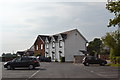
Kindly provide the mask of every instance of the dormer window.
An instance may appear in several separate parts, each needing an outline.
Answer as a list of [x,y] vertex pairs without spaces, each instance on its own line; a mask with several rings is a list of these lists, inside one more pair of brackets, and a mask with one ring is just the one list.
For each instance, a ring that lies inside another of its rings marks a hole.
[[55,48],[55,42],[52,42],[52,47]]
[[59,46],[61,49],[62,45],[62,40],[60,40],[59,42]]

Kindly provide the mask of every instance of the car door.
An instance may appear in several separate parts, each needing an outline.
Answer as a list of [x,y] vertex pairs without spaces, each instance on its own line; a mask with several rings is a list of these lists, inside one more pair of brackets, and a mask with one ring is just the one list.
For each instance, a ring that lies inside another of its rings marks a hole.
[[95,58],[94,56],[95,64],[99,64],[99,60],[96,56]]
[[91,64],[95,64],[96,62],[94,57],[91,57]]
[[21,59],[22,65],[22,67],[28,67],[29,65],[29,58],[26,57]]
[[17,58],[12,62],[12,66],[15,67],[20,67],[21,65],[21,58]]
[[93,61],[92,57],[87,57],[87,61],[90,65],[91,63],[92,65]]

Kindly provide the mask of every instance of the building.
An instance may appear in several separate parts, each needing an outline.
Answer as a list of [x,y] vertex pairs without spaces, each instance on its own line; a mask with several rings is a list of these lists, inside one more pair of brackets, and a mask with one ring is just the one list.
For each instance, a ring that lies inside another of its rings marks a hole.
[[43,35],[38,35],[38,36],[34,44],[34,55],[38,56],[37,55],[45,56],[45,41],[46,37],[50,37],[49,36]]
[[51,57],[51,60],[54,61],[61,61],[62,57],[63,59],[64,57],[65,61],[72,61],[74,60],[74,56],[77,55],[85,55],[79,50],[83,50],[86,51],[86,45],[87,41],[77,29],[73,29],[73,30],[68,31],[53,35],[49,36],[41,35],[38,36],[34,44],[34,49],[35,47],[34,51],[35,49],[34,53],[39,54],[46,57]]

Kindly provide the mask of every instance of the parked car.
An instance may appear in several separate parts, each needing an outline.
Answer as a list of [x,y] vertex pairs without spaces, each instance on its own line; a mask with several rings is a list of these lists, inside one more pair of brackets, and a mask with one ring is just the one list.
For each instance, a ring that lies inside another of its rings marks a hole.
[[37,57],[40,61],[41,62],[51,62],[51,59],[48,57],[40,56],[38,57]]
[[5,62],[4,64],[4,68],[7,68],[8,70],[22,67],[28,67],[30,69],[34,69],[35,67],[39,67],[40,65],[40,63],[38,59],[34,56],[23,56],[25,57],[16,58],[11,61]]
[[89,66],[89,64],[101,64],[99,65],[103,66],[108,63],[107,62],[107,61],[101,59],[93,56],[87,56],[83,58],[83,62],[82,62],[85,66]]

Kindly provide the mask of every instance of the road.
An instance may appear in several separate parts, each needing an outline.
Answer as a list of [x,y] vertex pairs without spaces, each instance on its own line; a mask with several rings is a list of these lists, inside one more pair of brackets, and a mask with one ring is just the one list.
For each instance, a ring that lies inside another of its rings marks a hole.
[[65,63],[55,63],[53,62],[49,63],[43,62],[42,64],[41,62],[41,67],[36,68],[35,70],[23,69],[7,70],[3,68],[2,71],[2,76],[3,80],[6,78],[10,78],[9,79],[11,78],[13,80],[13,78],[17,80],[21,78],[25,80],[27,80],[35,78],[37,79],[42,78],[74,78],[78,79],[76,78],[87,79],[94,79],[92,78],[98,79],[105,78],[105,79],[106,80],[106,78],[110,79],[112,79],[113,78],[115,80],[114,78],[118,78],[118,68],[116,67],[105,66],[101,66],[95,65],[85,66],[81,64]]

